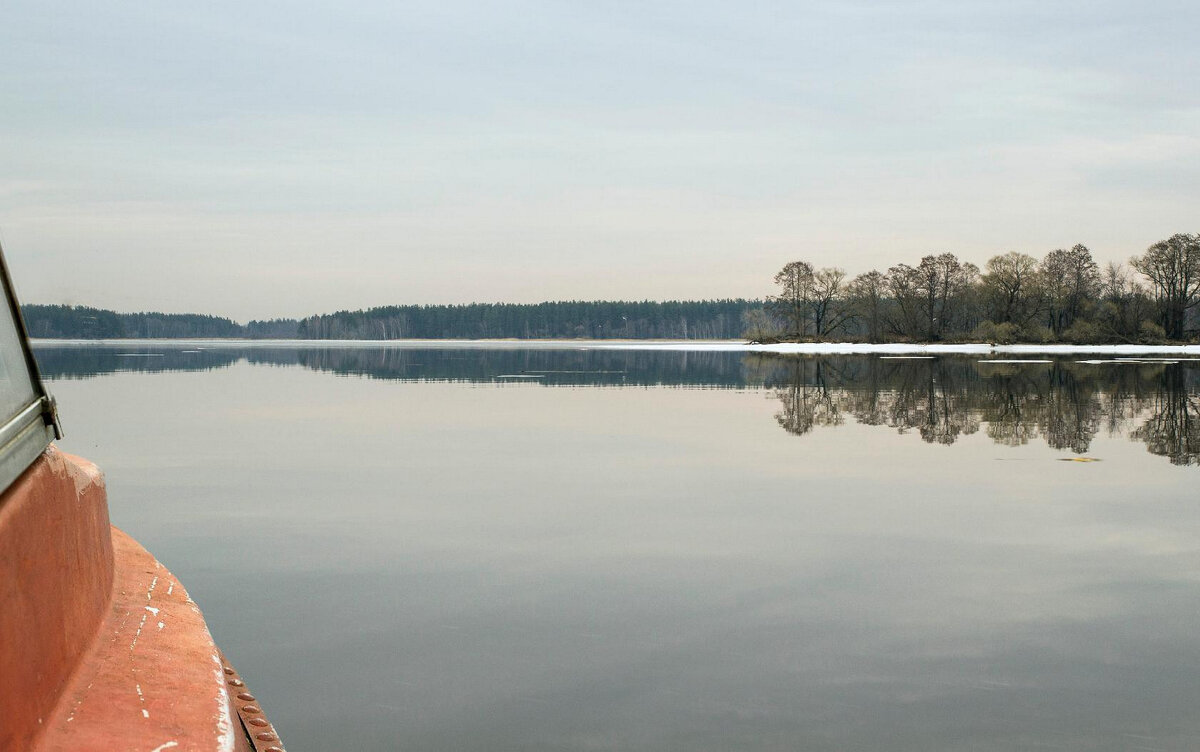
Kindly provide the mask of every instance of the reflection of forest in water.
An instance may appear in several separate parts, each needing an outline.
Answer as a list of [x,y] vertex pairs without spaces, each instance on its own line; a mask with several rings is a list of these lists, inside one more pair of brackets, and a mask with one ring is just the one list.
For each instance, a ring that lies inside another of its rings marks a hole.
[[1098,433],[1144,441],[1149,451],[1179,465],[1200,464],[1200,362],[1161,362],[1128,360],[1101,363],[1059,359],[1046,363],[998,363],[965,358],[891,359],[872,357],[843,357],[823,358],[761,355],[747,358],[749,379],[775,391],[781,407],[775,418],[783,429],[801,436],[820,426],[839,426],[849,417],[862,424],[891,427],[902,433],[917,432],[926,443],[950,444],[981,429],[998,444],[1016,446],[1040,439],[1053,449],[1085,454]]
[[510,383],[506,379],[548,386],[754,388],[770,389],[780,401],[777,422],[788,432],[803,436],[819,426],[837,426],[848,420],[915,433],[927,442],[947,445],[982,429],[997,443],[1016,446],[1039,439],[1052,449],[1084,454],[1099,433],[1127,436],[1144,443],[1150,452],[1169,458],[1173,464],[1200,464],[1200,361],[1156,362],[1152,360],[1094,363],[1064,357],[1045,363],[1000,363],[962,357],[896,359],[872,356],[789,356],[735,352],[593,349],[318,347],[178,347],[129,345],[92,347],[40,347],[34,350],[44,377],[83,378],[124,371],[166,372],[224,369],[242,361],[255,365],[296,366],[339,375],[412,382]]
[[746,385],[741,353],[697,351],[616,350],[580,348],[528,349],[519,348],[305,347],[236,346],[178,347],[130,344],[77,347],[37,346],[34,351],[43,377],[54,379],[78,379],[119,372],[156,372],[218,370],[243,361],[253,365],[296,366],[333,374],[393,381],[492,383],[512,377],[547,386],[676,386],[743,389]]

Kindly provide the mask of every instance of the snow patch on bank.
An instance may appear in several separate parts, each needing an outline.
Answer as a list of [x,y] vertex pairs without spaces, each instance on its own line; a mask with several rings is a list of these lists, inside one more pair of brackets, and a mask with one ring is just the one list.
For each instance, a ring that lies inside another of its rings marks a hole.
[[983,355],[997,354],[1012,355],[1094,354],[1115,355],[1200,354],[1200,345],[1075,345],[1053,344],[994,345],[985,343],[953,344],[909,344],[901,343],[879,344],[853,343],[791,343],[769,344],[696,342],[667,342],[629,343],[599,343],[588,345],[589,349],[610,349],[763,352],[789,354],[870,354],[886,356]]

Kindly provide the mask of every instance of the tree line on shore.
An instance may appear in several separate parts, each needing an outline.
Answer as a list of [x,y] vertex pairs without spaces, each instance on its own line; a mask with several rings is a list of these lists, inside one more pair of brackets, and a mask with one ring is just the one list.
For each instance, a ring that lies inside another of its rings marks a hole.
[[745,319],[745,337],[758,342],[852,340],[875,342],[917,342],[980,341],[1004,344],[1019,342],[1116,343],[1150,343],[1195,340],[1200,332],[1200,234],[1177,234],[1154,244],[1126,265],[1111,262],[1101,269],[1085,245],[1049,251],[1042,259],[1013,251],[992,257],[982,270],[950,253],[924,256],[917,265],[898,264],[883,272],[872,270],[851,279],[838,267],[816,268],[806,260],[787,263],[775,277],[776,293],[768,297],[763,307],[748,310]]
[[401,305],[239,324],[231,319],[201,314],[127,313],[81,306],[29,304],[21,307],[30,335],[36,338],[80,338],[419,339],[569,339],[729,339],[744,338],[753,341],[980,342],[1146,343],[1195,341],[1200,332],[1200,234],[1177,234],[1156,243],[1125,264],[1110,263],[1101,268],[1084,245],[1050,251],[1041,260],[1021,252],[1002,253],[988,260],[982,270],[950,253],[924,256],[916,265],[898,264],[883,272],[872,270],[851,279],[838,267],[817,268],[807,261],[791,261],[775,276],[776,292],[763,300],[728,299],[691,301],[566,301],[524,304]]

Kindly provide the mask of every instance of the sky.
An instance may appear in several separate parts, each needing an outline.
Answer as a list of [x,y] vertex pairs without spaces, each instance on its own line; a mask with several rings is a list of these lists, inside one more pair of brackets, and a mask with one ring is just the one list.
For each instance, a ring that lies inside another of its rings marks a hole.
[[843,268],[852,275],[949,250],[981,266],[991,255],[1014,250],[1034,255],[1084,242],[1100,262],[1122,261],[1175,232],[1200,232],[1200,3],[1186,2],[975,0],[780,2],[355,2],[70,2],[6,0],[0,17],[0,239],[22,301],[217,314],[243,321],[394,304],[605,299],[686,299],[769,295],[775,271],[793,259]]

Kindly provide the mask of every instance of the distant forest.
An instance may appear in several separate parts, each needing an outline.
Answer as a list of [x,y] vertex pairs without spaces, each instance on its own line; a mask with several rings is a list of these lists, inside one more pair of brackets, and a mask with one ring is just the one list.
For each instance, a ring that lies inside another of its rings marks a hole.
[[21,307],[31,337],[42,338],[106,339],[129,338],[235,338],[366,339],[436,338],[453,339],[521,338],[735,339],[742,336],[747,311],[762,307],[763,302],[738,299],[706,301],[629,302],[615,301],[573,301],[532,304],[488,304],[393,306],[318,315],[302,319],[255,320],[243,325],[226,318],[198,314],[122,313],[80,306],[29,304]]
[[226,318],[199,314],[168,314],[155,312],[123,313],[83,306],[25,304],[20,307],[30,336],[34,338],[63,339],[182,338],[266,338],[270,337],[295,338],[297,324],[296,320],[256,321],[243,325]]
[[309,317],[299,322],[297,336],[308,339],[495,338],[609,338],[730,339],[742,336],[744,316],[747,310],[760,306],[760,301],[732,300],[651,302],[585,301],[551,302],[536,304],[484,304],[421,306],[395,306]]

